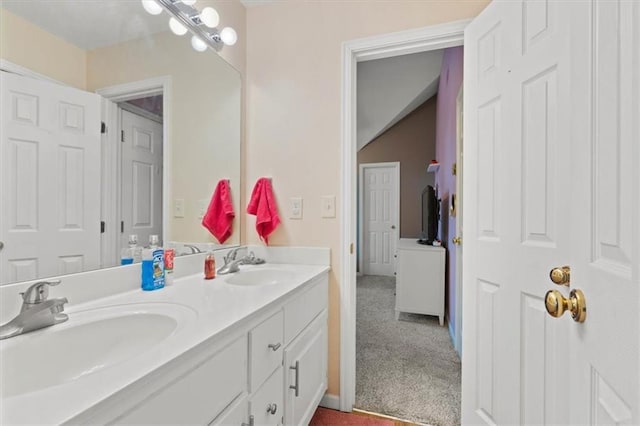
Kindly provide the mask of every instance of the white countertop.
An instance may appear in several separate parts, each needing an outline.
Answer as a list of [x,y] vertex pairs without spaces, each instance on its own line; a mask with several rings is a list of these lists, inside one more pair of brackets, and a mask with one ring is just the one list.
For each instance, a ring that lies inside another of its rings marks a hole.
[[[225,284],[226,277],[233,275],[219,276],[213,280],[204,280],[201,273],[175,280],[174,284],[159,290],[148,292],[137,290],[125,292],[76,305],[68,304],[65,310],[70,319],[61,325],[73,325],[74,313],[102,307],[131,304],[178,304],[193,312],[185,327],[176,331],[168,338],[150,350],[118,364],[106,367],[64,384],[17,396],[0,399],[0,424],[59,424],[67,421],[127,387],[177,357],[205,342],[211,341],[223,332],[299,289],[321,274],[328,271],[330,267],[317,265],[268,264],[259,266],[242,266],[241,269],[259,268],[284,270],[292,273],[292,279],[275,284],[245,286]],[[17,345],[28,339],[36,339],[43,333],[55,333],[57,325],[20,336],[0,341],[0,349],[9,345]],[[47,364],[47,353],[42,353],[42,362]]]

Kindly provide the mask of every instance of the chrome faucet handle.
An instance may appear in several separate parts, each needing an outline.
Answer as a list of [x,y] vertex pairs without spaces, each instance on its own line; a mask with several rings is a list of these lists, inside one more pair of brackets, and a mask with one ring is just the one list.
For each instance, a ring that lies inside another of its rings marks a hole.
[[32,285],[24,292],[19,294],[23,297],[24,304],[38,304],[43,302],[48,299],[49,290],[49,286],[55,286],[61,283],[61,280],[53,280],[49,281],[44,281],[38,282]]

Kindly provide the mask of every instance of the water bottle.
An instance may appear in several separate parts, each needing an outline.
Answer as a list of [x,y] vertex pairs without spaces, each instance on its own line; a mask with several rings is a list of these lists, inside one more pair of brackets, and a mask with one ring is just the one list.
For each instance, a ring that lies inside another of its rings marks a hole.
[[121,265],[126,265],[131,264],[136,262],[136,254],[138,254],[138,263],[141,259],[141,254],[137,246],[137,234],[130,234],[128,241],[128,247],[123,248],[121,252]]

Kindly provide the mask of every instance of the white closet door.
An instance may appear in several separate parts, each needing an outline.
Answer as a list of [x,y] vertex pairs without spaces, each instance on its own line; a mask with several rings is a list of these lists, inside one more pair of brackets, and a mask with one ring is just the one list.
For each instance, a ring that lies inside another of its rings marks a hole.
[[1,107],[0,164],[0,193],[2,197],[0,212],[0,239],[5,245],[0,254],[0,282],[13,282],[76,272],[98,268],[100,263],[100,97],[95,94],[64,86],[2,72],[0,76]]
[[121,123],[123,133],[122,144],[122,219],[123,223],[120,247],[126,247],[129,234],[137,234],[139,245],[146,246],[149,241],[149,236],[154,234],[160,236],[160,241],[163,242],[162,223],[163,143],[162,124],[124,110],[122,110]]

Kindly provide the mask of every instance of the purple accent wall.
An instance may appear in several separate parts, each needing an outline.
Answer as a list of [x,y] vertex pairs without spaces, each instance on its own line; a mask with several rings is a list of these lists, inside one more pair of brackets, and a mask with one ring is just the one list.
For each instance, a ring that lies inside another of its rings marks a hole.
[[454,247],[451,239],[455,236],[456,228],[456,218],[449,216],[450,195],[456,192],[456,178],[452,173],[452,166],[456,161],[456,99],[463,80],[463,46],[445,49],[443,59],[440,77],[437,101],[436,136],[436,158],[441,165],[436,175],[436,183],[438,187],[438,195],[442,199],[441,208],[441,227],[439,231],[439,236],[447,250],[446,287],[447,315],[451,330],[455,330],[455,314],[456,304],[455,281],[456,259]]

